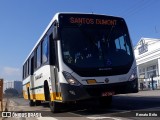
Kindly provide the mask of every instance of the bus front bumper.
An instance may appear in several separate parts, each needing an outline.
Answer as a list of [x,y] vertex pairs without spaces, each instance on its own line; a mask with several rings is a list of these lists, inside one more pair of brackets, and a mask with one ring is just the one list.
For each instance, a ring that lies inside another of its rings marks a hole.
[[114,93],[114,95],[119,94],[133,93],[137,93],[138,91],[138,79],[134,79],[136,80],[124,82],[118,83],[107,84],[93,85],[87,85],[75,86],[67,84],[61,83],[61,87],[62,101],[64,102],[75,101],[82,100],[99,97],[103,97],[104,95],[104,93]]

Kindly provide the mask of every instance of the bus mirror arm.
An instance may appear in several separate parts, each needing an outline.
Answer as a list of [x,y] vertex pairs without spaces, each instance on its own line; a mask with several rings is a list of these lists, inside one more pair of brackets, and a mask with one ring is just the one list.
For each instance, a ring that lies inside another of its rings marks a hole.
[[58,31],[58,27],[56,26],[58,25],[54,26],[53,31],[53,37],[52,35],[53,39],[54,40],[58,40],[59,38]]

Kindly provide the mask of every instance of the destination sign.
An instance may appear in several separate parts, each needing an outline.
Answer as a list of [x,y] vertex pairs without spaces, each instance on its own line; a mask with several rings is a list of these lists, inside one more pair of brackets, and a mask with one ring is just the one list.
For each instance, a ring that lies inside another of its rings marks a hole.
[[122,18],[109,16],[102,15],[86,14],[60,14],[59,19],[60,23],[59,21],[60,26],[73,26],[82,25],[87,26],[85,25],[98,26],[116,26],[124,22]]
[[116,25],[117,21],[117,20],[112,19],[114,20],[110,19],[98,19],[88,18],[74,17],[70,17],[69,19],[70,23],[75,24],[95,24],[99,25],[97,24],[106,25],[113,25],[111,26]]

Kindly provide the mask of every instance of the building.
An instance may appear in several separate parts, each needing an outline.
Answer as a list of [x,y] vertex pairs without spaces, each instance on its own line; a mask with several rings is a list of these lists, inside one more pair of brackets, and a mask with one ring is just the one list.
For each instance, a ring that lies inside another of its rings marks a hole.
[[22,95],[22,81],[4,81],[3,92],[7,89],[12,88],[16,89],[20,95],[21,93]]
[[19,92],[17,93],[22,94],[22,81],[14,81],[14,88]]
[[143,88],[152,88],[152,85],[155,88],[160,88],[160,56],[160,39],[148,38],[141,38],[137,44],[134,49],[135,56],[137,64],[137,69],[139,81],[139,86],[143,86]]

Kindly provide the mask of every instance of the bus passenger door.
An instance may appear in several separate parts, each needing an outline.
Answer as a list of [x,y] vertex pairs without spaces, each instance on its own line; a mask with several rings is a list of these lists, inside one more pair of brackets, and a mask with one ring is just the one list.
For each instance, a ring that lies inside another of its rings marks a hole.
[[60,100],[60,88],[59,90],[60,86],[59,88],[60,83],[59,85],[58,75],[58,71],[57,67],[54,66],[54,77],[55,85],[55,89],[56,99],[59,100]]
[[30,62],[31,60],[30,66],[31,70],[30,68],[31,72],[30,70],[31,74],[31,78],[30,79],[31,83],[30,92],[31,90],[30,94],[31,92],[34,100],[35,98],[35,93],[34,86],[35,88],[34,81],[34,56],[32,56]]
[[56,97],[56,98],[54,99],[59,100],[61,99],[60,88],[59,78],[58,73],[59,69],[58,62],[58,53],[57,55],[58,51],[57,46],[57,41],[54,41],[52,37],[52,33],[49,37],[50,41],[50,53],[51,51],[50,56],[50,64],[54,66],[53,67],[52,75],[53,73],[52,78],[53,82],[52,87],[53,85],[53,91]]

